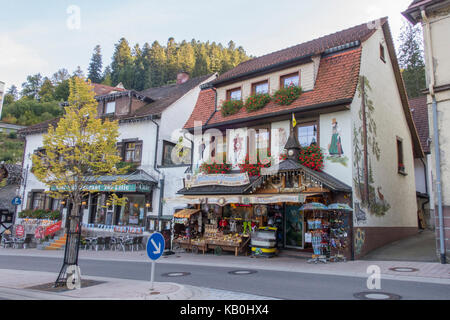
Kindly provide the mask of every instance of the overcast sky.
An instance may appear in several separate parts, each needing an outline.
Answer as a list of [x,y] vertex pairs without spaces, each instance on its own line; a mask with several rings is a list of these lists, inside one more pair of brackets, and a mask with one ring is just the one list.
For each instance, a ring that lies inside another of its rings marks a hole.
[[[243,47],[249,55],[258,56],[275,51],[378,18],[388,16],[394,39],[398,39],[399,33],[404,19],[401,14],[413,0],[325,0],[317,1],[295,0],[263,0],[255,1],[233,0],[222,1],[212,0],[166,0],[162,1],[142,0],[69,0],[42,0],[38,1],[20,0],[0,0],[1,15],[0,26],[0,81],[5,81],[8,88],[13,84],[19,86],[26,80],[26,76],[40,72],[43,76],[50,76],[60,68],[66,68],[72,73],[79,64],[85,74],[94,48],[98,43],[102,48],[104,66],[110,63],[115,44],[123,36],[132,44],[158,41],[164,45],[169,37],[174,37],[177,42],[194,38],[203,41],[214,41],[226,45],[231,40]],[[80,13],[79,26],[77,16],[78,8]]]

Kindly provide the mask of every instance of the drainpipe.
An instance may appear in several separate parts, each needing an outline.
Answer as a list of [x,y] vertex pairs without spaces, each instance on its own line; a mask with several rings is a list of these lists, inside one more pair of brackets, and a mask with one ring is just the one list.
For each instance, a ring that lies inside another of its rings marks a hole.
[[[156,138],[155,149],[154,166],[154,170],[161,175],[162,173],[157,167],[157,158],[159,142],[159,135],[160,125],[156,122],[154,121],[153,116],[149,119],[156,125],[157,129]],[[161,176],[164,176],[160,179],[159,184],[159,188],[160,190],[159,199],[158,218],[161,218],[163,210],[163,204],[164,186],[165,182],[164,175]],[[159,220],[158,222],[158,229],[159,227]]]
[[433,121],[435,154],[436,168],[436,183],[438,206],[438,215],[440,227],[439,226],[440,236],[440,258],[441,264],[446,264],[445,246],[444,239],[445,236],[444,231],[444,227],[442,203],[441,176],[441,161],[440,156],[438,124],[437,104],[434,89],[435,82],[433,58],[432,46],[431,31],[431,26],[425,11],[425,7],[421,7],[421,15],[425,25],[425,29],[428,39],[427,44],[427,48],[430,72],[430,76],[429,91],[432,98],[432,103]]

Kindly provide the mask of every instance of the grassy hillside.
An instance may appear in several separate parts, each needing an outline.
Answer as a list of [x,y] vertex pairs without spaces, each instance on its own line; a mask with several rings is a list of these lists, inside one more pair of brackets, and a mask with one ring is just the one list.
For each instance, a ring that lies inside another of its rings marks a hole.
[[0,131],[0,162],[4,162],[14,164],[21,164],[22,160],[24,145],[24,141],[20,140],[15,133],[11,133],[7,134]]

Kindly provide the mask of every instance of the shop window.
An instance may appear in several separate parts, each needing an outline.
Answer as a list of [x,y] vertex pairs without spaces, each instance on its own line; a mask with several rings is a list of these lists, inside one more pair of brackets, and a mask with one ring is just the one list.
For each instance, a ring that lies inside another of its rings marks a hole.
[[106,105],[105,110],[105,114],[113,114],[115,113],[116,103],[115,101],[111,102],[108,102]]
[[120,225],[140,226],[144,226],[145,220],[145,214],[146,204],[145,195],[126,195],[127,201],[126,205],[123,208],[120,218]]
[[405,174],[405,169],[403,153],[403,146],[402,139],[398,137],[397,138],[397,150],[398,168],[398,173],[403,174]]
[[50,209],[53,211],[58,211],[60,210],[61,200],[57,199],[53,199],[52,197],[51,202]]
[[311,123],[307,124],[303,124],[297,125],[297,136],[299,143],[302,147],[308,147],[314,144],[317,144],[318,138],[318,128],[317,123]]
[[118,151],[122,158],[124,162],[133,163],[141,163],[142,155],[142,148],[143,144],[142,142],[136,139],[132,141],[125,141],[125,140],[120,143],[118,143]]
[[252,94],[267,94],[269,91],[269,85],[268,81],[261,81],[263,82],[254,83],[252,86]]
[[176,164],[172,161],[172,157],[171,156],[176,144],[172,143],[173,142],[164,141],[163,144],[163,156],[162,165],[165,166],[169,165],[173,165]]
[[241,92],[241,88],[236,88],[227,91],[227,100],[241,100],[242,98]]
[[32,205],[31,209],[35,210],[44,208],[44,193],[40,192],[34,192],[32,195]]
[[263,150],[267,150],[267,154],[271,152],[271,131],[269,126],[263,126],[259,127],[249,128],[249,132],[248,137],[249,140],[247,146],[248,146],[247,151],[250,152],[250,147],[254,146],[255,148],[256,146],[256,155],[259,155],[260,149],[263,155],[264,154]]
[[280,77],[280,88],[285,88],[291,86],[299,86],[300,82],[300,77],[299,72],[294,73],[290,74]]

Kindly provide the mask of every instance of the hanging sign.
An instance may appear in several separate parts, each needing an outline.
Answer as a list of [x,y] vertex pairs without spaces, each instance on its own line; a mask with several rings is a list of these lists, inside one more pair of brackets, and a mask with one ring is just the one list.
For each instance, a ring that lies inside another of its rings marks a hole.
[[50,226],[45,229],[44,236],[48,236],[53,234],[61,230],[62,225],[62,221],[59,221],[59,222]]
[[38,226],[35,231],[35,237],[36,239],[40,239],[44,238],[44,228],[42,226]]
[[185,182],[186,188],[190,188],[194,187],[205,186],[219,185],[224,186],[241,186],[246,185],[250,183],[248,173],[243,173],[241,174],[220,174],[210,175],[202,174],[194,176],[191,176],[191,179],[186,179]]
[[25,230],[23,225],[17,225],[16,228],[15,232],[16,236],[22,238],[25,234]]

